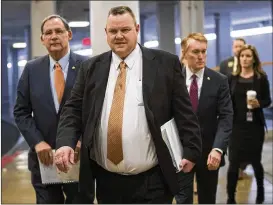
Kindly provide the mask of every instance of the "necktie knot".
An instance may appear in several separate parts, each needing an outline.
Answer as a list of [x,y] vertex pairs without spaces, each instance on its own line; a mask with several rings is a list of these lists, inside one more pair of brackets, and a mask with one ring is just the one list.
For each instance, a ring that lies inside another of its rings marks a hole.
[[54,66],[55,70],[62,70],[62,67],[61,66],[57,61]]
[[121,71],[124,71],[126,68],[126,64],[123,60],[122,63],[121,61],[119,66]]
[[195,81],[197,77],[194,73],[192,76],[193,81],[194,79]]

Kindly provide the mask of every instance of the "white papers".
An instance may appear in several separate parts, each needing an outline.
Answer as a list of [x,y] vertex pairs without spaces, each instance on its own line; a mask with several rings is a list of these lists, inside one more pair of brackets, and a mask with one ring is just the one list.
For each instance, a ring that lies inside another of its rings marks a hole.
[[[79,161],[74,165],[71,164],[70,168],[67,173],[62,172],[58,170],[55,164],[55,162],[53,162],[53,165],[47,166],[46,166],[40,162],[39,157],[38,157],[40,169],[42,184],[52,184],[65,183],[69,183],[78,182],[79,180],[79,171],[80,161]],[[53,150],[53,157],[55,153],[55,150]]]
[[179,165],[181,162],[183,155],[183,147],[181,143],[179,135],[176,124],[174,119],[171,119],[171,120],[167,122],[163,125],[161,127],[161,131],[163,139],[167,146],[169,150],[171,157],[173,161],[173,164],[176,169],[176,172],[182,171],[181,170],[179,166]]

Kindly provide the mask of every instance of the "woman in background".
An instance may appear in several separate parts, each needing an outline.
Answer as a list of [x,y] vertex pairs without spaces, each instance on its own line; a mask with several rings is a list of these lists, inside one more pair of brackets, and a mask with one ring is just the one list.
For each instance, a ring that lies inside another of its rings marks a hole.
[[[228,198],[227,203],[232,204],[236,203],[235,194],[237,185],[239,169],[242,162],[249,162],[253,167],[257,184],[257,192],[256,203],[263,203],[264,199],[264,170],[261,161],[262,150],[265,134],[264,128],[266,125],[264,115],[262,109],[270,105],[271,101],[269,84],[266,73],[262,69],[260,60],[256,48],[250,45],[245,45],[238,54],[239,63],[236,72],[231,75],[229,79],[234,112],[233,130],[229,145],[229,165],[227,177],[227,190]],[[256,91],[256,98],[248,101],[246,93],[250,90]],[[252,110],[248,108],[247,104],[251,106]]]

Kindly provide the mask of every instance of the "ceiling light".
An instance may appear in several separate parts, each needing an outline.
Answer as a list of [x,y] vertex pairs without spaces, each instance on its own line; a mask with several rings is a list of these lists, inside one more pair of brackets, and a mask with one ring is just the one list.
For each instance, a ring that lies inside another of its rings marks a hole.
[[7,63],[7,68],[10,68],[8,69],[12,68],[12,63]]
[[24,42],[20,42],[16,43],[13,43],[13,48],[26,48],[27,44]]
[[71,21],[70,23],[69,21],[69,26],[72,27],[85,27],[89,26],[89,22],[87,21]]
[[157,40],[153,40],[155,41],[148,41],[144,43],[144,46],[148,48],[157,47],[158,47],[159,43]]
[[231,37],[237,37],[252,36],[256,35],[272,33],[273,29],[273,27],[272,26],[268,26],[266,27],[262,27],[247,29],[241,30],[237,30],[231,31]]
[[177,37],[176,39],[175,37],[175,44],[180,44],[181,42],[181,38]]
[[208,41],[209,40],[215,40],[217,37],[215,33],[207,33],[209,34],[204,34]]
[[26,65],[27,61],[25,60],[22,60],[18,61],[18,66],[20,67],[24,67]]
[[93,54],[92,49],[81,49],[83,50],[72,51],[75,53],[79,55],[86,56],[92,56],[92,52]]

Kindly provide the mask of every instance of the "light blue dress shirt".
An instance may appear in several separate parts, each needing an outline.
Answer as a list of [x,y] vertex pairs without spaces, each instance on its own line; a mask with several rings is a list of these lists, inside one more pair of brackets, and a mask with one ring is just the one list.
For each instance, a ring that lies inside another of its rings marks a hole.
[[[56,61],[50,56],[49,55],[50,63],[50,68],[49,66],[50,72],[50,82],[52,94],[56,111],[56,113],[58,113],[60,105],[58,101],[57,94],[55,89],[54,80],[54,73],[55,69],[54,68]],[[66,81],[68,70],[70,55],[70,49],[67,54],[58,61],[59,64],[61,65],[63,73],[64,73],[64,77],[65,81]]]

